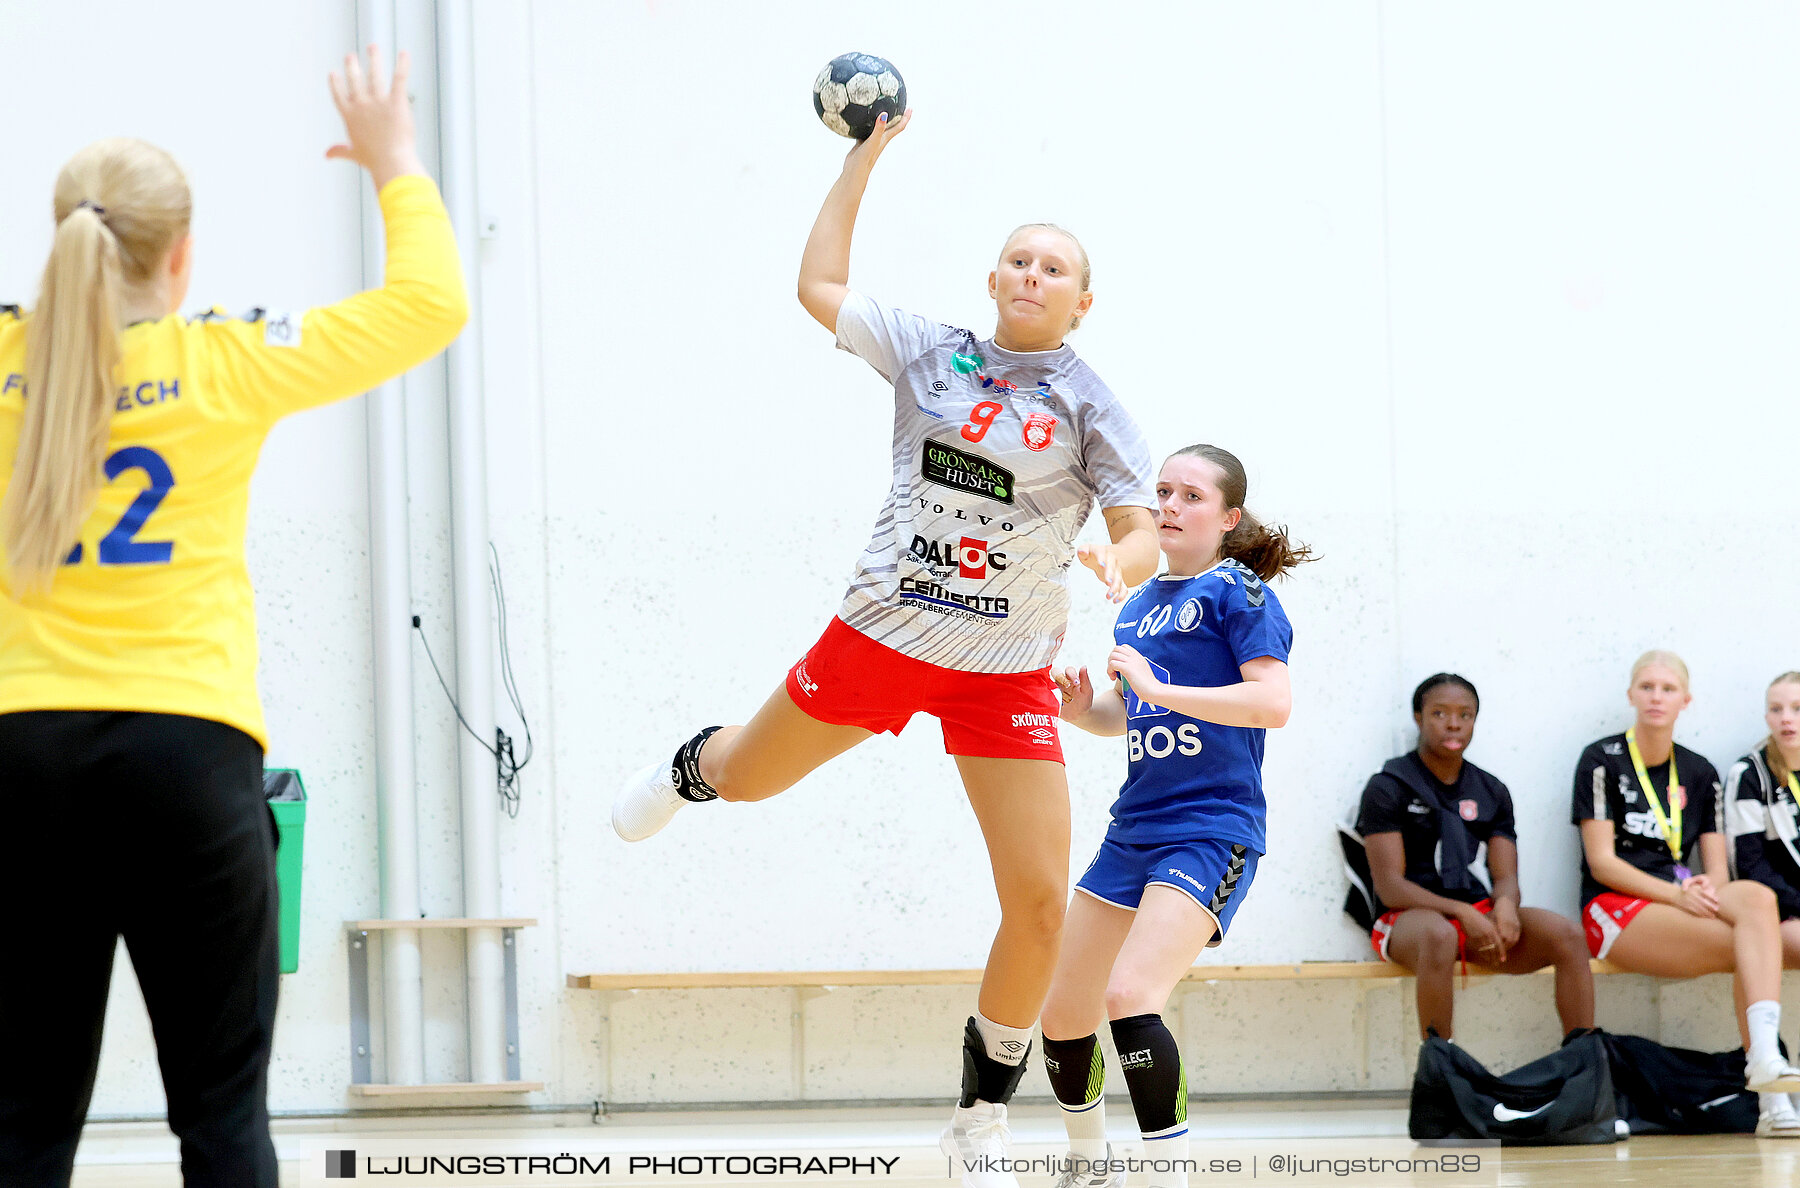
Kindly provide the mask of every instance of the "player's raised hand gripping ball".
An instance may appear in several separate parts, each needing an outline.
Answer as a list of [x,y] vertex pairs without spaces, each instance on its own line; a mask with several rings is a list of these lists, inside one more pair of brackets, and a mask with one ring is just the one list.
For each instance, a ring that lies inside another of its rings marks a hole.
[[813,87],[814,109],[824,124],[840,135],[860,140],[866,139],[874,129],[878,118],[885,113],[892,122],[906,109],[905,83],[892,64],[877,56],[863,53],[847,53],[833,59],[817,76]]

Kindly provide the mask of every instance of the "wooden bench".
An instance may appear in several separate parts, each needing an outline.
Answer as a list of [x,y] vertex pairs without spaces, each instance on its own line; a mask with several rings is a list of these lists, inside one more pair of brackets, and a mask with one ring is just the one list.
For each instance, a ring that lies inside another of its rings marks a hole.
[[[600,992],[609,1002],[604,1025],[608,1034],[605,1100],[613,1098],[611,1053],[613,1049],[611,1000],[653,990],[784,989],[792,990],[791,1037],[794,1099],[806,1098],[805,1003],[835,990],[860,987],[977,986],[983,978],[982,969],[907,970],[673,972],[567,974],[567,987]],[[1337,980],[1369,982],[1409,977],[1411,972],[1390,962],[1370,961],[1307,961],[1296,963],[1248,965],[1196,965],[1183,977],[1183,986],[1231,981]],[[1185,994],[1179,991],[1172,998],[1167,1013],[1178,1033]],[[1606,961],[1590,961],[1595,974],[1627,973]],[[1469,976],[1494,976],[1485,970],[1470,966]],[[1547,966],[1541,974],[1554,972]]]
[[[982,969],[924,970],[783,971],[568,974],[566,981],[569,988],[612,991],[747,988],[829,989],[869,986],[944,986],[981,984]],[[1220,981],[1320,980],[1397,978],[1412,976],[1405,968],[1383,961],[1307,961],[1287,964],[1235,965],[1196,965],[1183,977],[1183,983],[1208,983]],[[1594,974],[1627,973],[1607,961],[1593,960],[1589,963]],[[1488,971],[1471,965],[1468,976],[1490,976]]]

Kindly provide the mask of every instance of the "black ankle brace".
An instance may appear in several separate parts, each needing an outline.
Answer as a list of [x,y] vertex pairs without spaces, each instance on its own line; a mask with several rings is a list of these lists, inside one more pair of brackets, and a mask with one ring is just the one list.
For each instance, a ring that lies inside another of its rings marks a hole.
[[965,1029],[963,1048],[963,1070],[961,1106],[965,1108],[973,1106],[977,1099],[1004,1105],[1014,1094],[1023,1076],[1030,1049],[1028,1043],[1024,1056],[1017,1065],[1007,1065],[988,1056],[985,1040],[980,1033],[974,1018],[969,1017]]
[[677,749],[672,762],[672,770],[677,794],[690,802],[702,802],[717,799],[719,794],[701,777],[699,758],[702,748],[711,735],[720,730],[721,726],[712,726],[702,730]]

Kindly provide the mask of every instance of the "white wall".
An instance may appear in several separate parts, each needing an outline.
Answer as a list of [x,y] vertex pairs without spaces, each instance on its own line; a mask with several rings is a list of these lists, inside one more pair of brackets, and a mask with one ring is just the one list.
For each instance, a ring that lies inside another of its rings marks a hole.
[[[1226,946],[1209,961],[1361,957],[1367,944],[1344,919],[1330,822],[1347,815],[1366,774],[1412,739],[1404,697],[1425,673],[1451,667],[1481,686],[1485,711],[1474,755],[1515,789],[1527,901],[1573,911],[1575,834],[1567,823],[1568,775],[1581,744],[1624,723],[1625,666],[1649,645],[1684,651],[1699,694],[1681,736],[1723,766],[1755,740],[1762,682],[1800,656],[1789,527],[1796,256],[1792,51],[1800,18],[1778,6],[1513,5],[1504,16],[1430,4],[1034,6],[913,2],[902,15],[845,5],[487,0],[477,6],[482,211],[498,228],[481,249],[493,533],[506,565],[514,657],[539,745],[518,821],[503,823],[504,911],[540,918],[521,949],[525,1069],[554,1101],[619,1098],[786,1097],[793,1085],[785,994],[651,995],[612,1004],[561,985],[571,970],[976,966],[997,919],[983,850],[932,722],[869,744],[769,804],[696,809],[653,841],[627,848],[605,824],[614,785],[702,724],[750,714],[829,618],[883,492],[890,411],[880,378],[832,346],[791,297],[800,246],[845,146],[811,118],[806,88],[824,60],[853,47],[885,53],[906,73],[917,121],[880,164],[858,235],[853,282],[888,302],[987,332],[984,276],[1006,230],[1047,218],[1078,229],[1094,260],[1097,307],[1075,344],[1137,414],[1159,454],[1197,439],[1228,445],[1249,465],[1252,504],[1325,555],[1277,589],[1296,624],[1294,724],[1269,739],[1270,856]],[[49,179],[86,139],[125,131],[167,145],[193,172],[201,253],[194,300],[234,308],[327,301],[358,283],[358,180],[320,155],[337,134],[322,78],[355,35],[349,0],[297,9],[190,2],[180,23],[130,4],[0,2],[0,68],[14,96],[55,95],[12,129],[13,185],[0,190],[0,300],[30,299],[47,241]],[[301,972],[285,979],[272,1096],[280,1110],[349,1105],[343,920],[377,913],[363,412],[355,401],[283,425],[266,449],[251,518],[274,762],[301,767],[311,791]],[[1188,1038],[1223,1053],[1223,1035],[1294,1036],[1289,1088],[1404,1084],[1410,1020],[1389,988],[1195,992]],[[808,1008],[808,1092],[883,1097],[944,1093],[961,991],[868,991]],[[415,598],[441,662],[450,644],[443,410],[410,386]],[[454,721],[416,651],[426,910],[458,913]],[[94,1112],[155,1112],[162,1102],[141,1007],[121,970]],[[1077,825],[1073,870],[1086,864],[1123,768],[1116,742],[1068,738]],[[1546,986],[1473,990],[1506,1025],[1474,1030],[1498,1064],[1553,1043]],[[462,1077],[460,960],[428,948],[429,1076]],[[1066,660],[1097,663],[1109,638],[1107,609],[1081,575]],[[1656,1030],[1645,987],[1605,991],[1602,1021]],[[1665,1024],[1671,1037],[1730,1042],[1719,994],[1707,990],[1705,1019]],[[1339,1027],[1369,1027],[1379,1054],[1359,1072],[1329,1045]],[[425,66],[432,50],[429,5],[402,0],[403,38]],[[1213,1076],[1210,1091],[1271,1087],[1246,1074]],[[66,52],[77,44],[93,65],[75,79]],[[672,1063],[661,1036],[690,1037]]]
[[[564,571],[552,589],[557,708],[593,727],[557,734],[559,771],[592,770],[602,791],[707,721],[742,720],[779,682],[834,610],[888,475],[891,396],[878,376],[832,344],[791,297],[800,247],[845,148],[805,117],[815,63],[855,45],[877,46],[906,72],[916,124],[889,150],[876,175],[860,222],[852,282],[888,302],[990,332],[984,279],[1007,232],[1022,220],[1055,219],[1080,230],[1094,262],[1098,302],[1076,342],[1164,450],[1205,437],[1243,452],[1259,506],[1288,519],[1333,559],[1282,590],[1296,620],[1302,704],[1322,708],[1369,654],[1391,667],[1390,583],[1371,586],[1349,559],[1392,554],[1383,342],[1380,114],[1373,12],[1336,8],[1308,19],[1164,9],[1132,35],[1177,48],[1184,72],[1150,70],[1123,27],[1102,31],[1086,7],[1051,5],[1022,37],[999,7],[915,4],[903,23],[871,13],[840,28],[773,18],[765,8],[663,4],[540,7],[538,93],[551,535]],[[582,969],[979,965],[997,920],[984,850],[933,725],[922,718],[899,742],[877,739],[770,804],[712,807],[683,817],[676,833],[636,848],[610,847],[599,878],[582,863],[559,868],[567,903],[586,896],[599,909],[566,940]],[[1355,704],[1270,748],[1276,838],[1352,791],[1348,771],[1302,795],[1345,739],[1382,735],[1356,767],[1389,745],[1375,674],[1351,675]],[[1343,947],[1332,922],[1312,935],[1269,926],[1303,913],[1338,885],[1335,871],[1277,864],[1245,908],[1238,960]],[[1122,772],[1117,742],[1080,737],[1068,743],[1079,823],[1075,870],[1086,866]],[[732,69],[733,97],[709,120],[706,109],[668,103],[671,63]],[[1078,575],[1078,618],[1065,655],[1097,663],[1111,625],[1097,585]],[[603,836],[604,793],[567,800],[566,844]],[[1299,398],[1316,431],[1269,414]]]
[[1690,662],[1696,698],[1679,734],[1723,770],[1764,735],[1761,698],[1768,679],[1800,659],[1789,451],[1800,368],[1790,329],[1800,312],[1794,265],[1800,258],[1800,156],[1787,150],[1800,80],[1779,64],[1800,40],[1800,12],[1772,4],[1642,9],[1537,4],[1486,15],[1412,4],[1388,6],[1387,125],[1401,667],[1409,676],[1455,665],[1482,686],[1486,711],[1474,757],[1509,780],[1519,801],[1526,896],[1572,911],[1579,837],[1566,823],[1572,760],[1586,741],[1630,724],[1623,692],[1630,658],[1652,646],[1674,647]]

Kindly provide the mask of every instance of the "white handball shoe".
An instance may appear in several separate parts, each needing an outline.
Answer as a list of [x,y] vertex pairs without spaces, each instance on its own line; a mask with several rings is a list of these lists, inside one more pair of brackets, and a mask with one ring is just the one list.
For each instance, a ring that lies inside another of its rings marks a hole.
[[1771,1097],[1771,1105],[1760,1112],[1755,1132],[1756,1137],[1800,1139],[1800,1115],[1785,1094],[1776,1094]]
[[990,1165],[990,1161],[1002,1161],[1008,1158],[1010,1132],[1005,1105],[978,1101],[974,1107],[956,1107],[951,1123],[940,1137],[940,1149],[953,1160],[953,1170],[959,1175],[963,1188],[1019,1188],[1016,1174]]
[[1777,1054],[1752,1063],[1746,1068],[1746,1088],[1750,1091],[1761,1093],[1789,1093],[1800,1091],[1800,1070]]
[[[1098,1170],[1082,1169],[1072,1153],[1066,1153],[1064,1157],[1067,1162],[1052,1188],[1125,1188],[1127,1174],[1122,1167],[1116,1171],[1110,1171],[1103,1167]],[[1111,1164],[1112,1151],[1108,1143],[1105,1159]]]
[[687,802],[676,791],[672,763],[665,760],[642,769],[624,783],[613,803],[611,818],[614,830],[626,842],[642,841],[660,831]]

